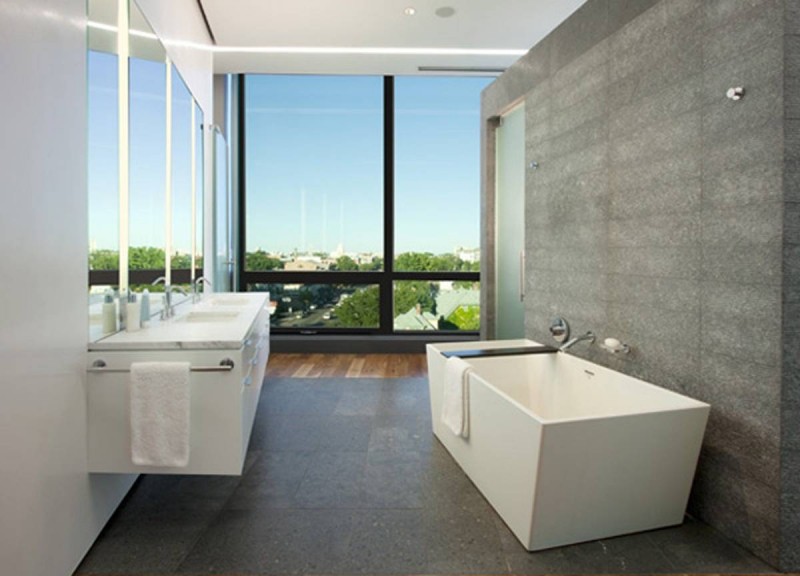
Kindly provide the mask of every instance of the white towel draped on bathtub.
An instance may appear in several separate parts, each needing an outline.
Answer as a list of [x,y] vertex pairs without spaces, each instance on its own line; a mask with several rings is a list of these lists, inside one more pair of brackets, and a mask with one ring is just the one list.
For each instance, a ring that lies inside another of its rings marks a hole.
[[442,422],[457,436],[468,438],[469,434],[469,394],[468,377],[472,367],[465,361],[457,357],[450,357],[445,364],[444,386],[443,395]]
[[136,362],[131,364],[130,389],[131,456],[134,464],[152,466],[185,467],[189,461],[190,418],[190,364],[186,362]]

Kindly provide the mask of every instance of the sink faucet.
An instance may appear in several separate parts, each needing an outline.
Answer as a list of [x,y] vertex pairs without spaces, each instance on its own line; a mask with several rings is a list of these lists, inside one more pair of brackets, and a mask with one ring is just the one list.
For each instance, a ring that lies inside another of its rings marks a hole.
[[563,352],[569,349],[579,342],[584,341],[588,341],[592,344],[595,340],[595,336],[593,332],[587,331],[585,334],[572,338],[563,344],[559,347],[559,351]]
[[201,293],[199,289],[201,284],[205,282],[207,289],[212,290],[213,288],[212,283],[204,276],[200,277],[196,278],[192,285],[192,302],[195,303],[201,300],[203,292]]
[[171,287],[166,282],[165,276],[159,277],[151,283],[152,287],[163,283],[165,288],[164,293],[164,306],[160,313],[160,320],[166,320],[170,316],[171,306]]
[[188,297],[189,293],[181,286],[177,285],[167,285],[165,289],[167,305],[166,304],[167,317],[170,318],[174,316],[174,306],[172,303],[172,292],[178,292]]
[[174,286],[166,283],[166,278],[162,275],[150,284],[154,286],[163,283],[165,288],[164,295],[164,307],[161,311],[160,319],[165,320],[174,316],[174,307],[172,303],[172,295],[173,291],[179,292],[188,297],[189,295],[185,289],[180,286]]

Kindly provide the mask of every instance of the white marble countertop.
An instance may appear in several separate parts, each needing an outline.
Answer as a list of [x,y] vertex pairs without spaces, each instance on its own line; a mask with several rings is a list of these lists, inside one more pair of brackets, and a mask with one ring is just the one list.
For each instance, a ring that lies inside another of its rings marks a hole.
[[269,292],[250,292],[248,293],[217,293],[205,295],[200,302],[193,304],[189,301],[175,306],[175,317],[166,320],[152,319],[150,326],[133,332],[122,331],[88,344],[89,351],[113,351],[195,349],[240,349],[256,318],[263,308],[269,305]]

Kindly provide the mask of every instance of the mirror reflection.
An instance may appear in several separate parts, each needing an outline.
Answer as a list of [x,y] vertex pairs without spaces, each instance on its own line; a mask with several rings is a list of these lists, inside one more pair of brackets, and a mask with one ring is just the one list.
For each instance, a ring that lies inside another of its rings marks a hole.
[[[92,24],[88,29],[87,81],[88,155],[88,189],[89,287],[88,299],[89,317],[89,339],[95,340],[104,334],[103,315],[104,294],[117,290],[119,282],[119,128],[119,60],[117,52],[117,0],[89,0],[88,5],[88,18]],[[117,328],[111,325],[109,319],[104,331],[113,331]]]
[[204,204],[204,176],[203,172],[204,162],[204,115],[199,105],[194,101],[193,106],[194,116],[193,120],[195,145],[194,152],[194,168],[195,176],[194,199],[194,243],[193,253],[194,257],[193,268],[195,272],[195,278],[203,276],[203,256],[204,212],[203,208]]
[[129,241],[128,256],[130,289],[138,291],[144,288],[149,279],[149,275],[137,274],[138,271],[164,270],[166,263],[165,247],[166,242],[167,104],[167,68],[165,51],[135,3],[130,4],[129,114]]
[[[87,94],[89,133],[89,165],[88,188],[89,210],[89,340],[95,341],[118,331],[124,325],[129,295],[134,292],[140,308],[144,289],[153,294],[149,300],[148,313],[138,315],[143,320],[157,316],[162,310],[164,285],[170,284],[190,292],[191,283],[203,263],[203,114],[182,77],[169,60],[164,48],[135,2],[129,3],[129,13],[118,13],[119,0],[90,0],[88,4],[89,29]],[[188,298],[175,291],[173,301],[174,305]],[[119,34],[127,41],[119,44]]]

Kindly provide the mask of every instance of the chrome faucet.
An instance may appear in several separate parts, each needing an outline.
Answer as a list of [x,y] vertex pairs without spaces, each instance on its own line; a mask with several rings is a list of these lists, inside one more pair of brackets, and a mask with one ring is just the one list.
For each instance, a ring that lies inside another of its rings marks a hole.
[[178,292],[182,294],[187,297],[189,297],[189,293],[181,286],[177,285],[165,285],[165,293],[167,294],[166,303],[167,317],[170,318],[174,316],[174,306],[172,303],[172,292]]
[[588,330],[585,334],[572,338],[563,344],[559,347],[559,351],[563,352],[569,349],[579,342],[584,341],[589,341],[589,343],[593,343],[595,340],[595,334]]
[[174,286],[166,283],[166,278],[162,276],[153,281],[151,285],[155,285],[163,283],[165,288],[164,295],[164,308],[161,310],[160,319],[165,320],[174,316],[174,307],[172,303],[172,295],[173,291],[177,291],[188,297],[189,295],[187,291],[180,286]]
[[207,289],[212,290],[213,288],[212,283],[204,276],[196,278],[192,285],[192,302],[195,303],[201,300],[202,296],[204,292],[200,292],[199,288],[202,283],[206,283]]
[[170,316],[171,304],[171,297],[170,286],[166,282],[166,276],[160,276],[150,284],[153,286],[163,283],[165,288],[164,295],[164,306],[160,313],[160,320],[166,320]]

